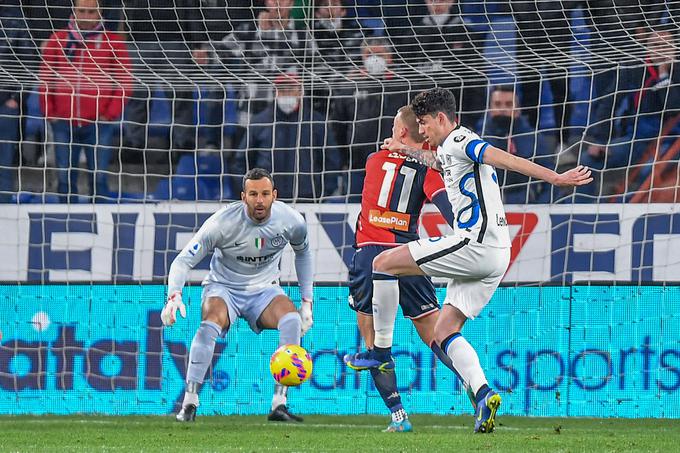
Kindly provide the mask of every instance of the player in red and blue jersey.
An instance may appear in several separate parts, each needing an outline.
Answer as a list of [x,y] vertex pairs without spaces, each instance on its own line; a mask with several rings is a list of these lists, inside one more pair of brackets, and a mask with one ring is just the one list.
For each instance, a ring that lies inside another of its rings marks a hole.
[[[384,250],[419,239],[418,233],[419,219],[424,203],[428,200],[434,203],[450,225],[454,222],[452,211],[440,173],[403,154],[381,150],[369,156],[366,166],[366,175],[362,195],[361,212],[357,222],[355,240],[355,251],[349,271],[350,307],[356,311],[359,329],[368,349],[372,349],[374,338],[372,298],[373,294],[372,263],[374,258]],[[399,302],[405,317],[411,319],[421,339],[429,346],[433,340],[433,334],[439,308],[433,284],[428,276],[409,276],[399,279]],[[392,420],[386,431],[398,432],[411,431],[412,427],[402,404],[397,388],[394,367],[390,369],[370,369],[375,385],[392,415]],[[393,136],[416,147],[427,146],[424,138],[419,134],[417,120],[409,106],[400,108],[393,122]],[[357,370],[369,369],[356,366],[355,354],[345,356],[345,363]]]

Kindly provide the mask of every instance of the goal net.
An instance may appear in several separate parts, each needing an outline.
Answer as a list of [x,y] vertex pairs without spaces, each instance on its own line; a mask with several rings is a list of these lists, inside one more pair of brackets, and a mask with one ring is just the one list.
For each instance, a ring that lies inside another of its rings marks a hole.
[[[173,412],[181,398],[191,339],[200,321],[201,281],[208,268],[208,259],[192,270],[184,296],[189,316],[170,329],[161,327],[159,314],[166,297],[164,284],[172,260],[206,219],[224,203],[239,200],[243,174],[256,166],[273,171],[279,198],[294,205],[305,217],[315,258],[315,326],[302,340],[316,362],[310,383],[290,393],[290,404],[300,413],[385,414],[383,403],[367,377],[345,368],[341,357],[362,348],[347,284],[367,159],[390,136],[395,112],[423,90],[437,86],[452,90],[458,102],[458,121],[492,145],[560,172],[583,164],[593,169],[594,183],[577,190],[559,188],[509,172],[497,171],[512,239],[511,263],[503,283],[479,318],[466,324],[464,335],[478,351],[490,385],[502,392],[505,414],[552,416],[676,417],[680,382],[680,261],[672,251],[680,242],[680,214],[677,209],[680,145],[680,68],[678,64],[678,7],[671,2],[600,1],[578,2],[411,0],[204,0],[7,1],[0,8],[0,297],[0,413],[62,413],[159,414]],[[219,343],[200,398],[203,413],[258,414],[268,412],[273,382],[269,379],[268,358],[278,342],[276,331],[256,335],[241,321]],[[457,380],[420,340],[410,322],[398,314],[394,345],[398,380],[407,411],[459,415],[471,410]],[[420,222],[421,237],[435,237],[452,231],[434,206],[427,204]],[[300,301],[291,250],[281,263],[281,279],[294,302]],[[436,279],[439,301],[444,301],[444,281]]]

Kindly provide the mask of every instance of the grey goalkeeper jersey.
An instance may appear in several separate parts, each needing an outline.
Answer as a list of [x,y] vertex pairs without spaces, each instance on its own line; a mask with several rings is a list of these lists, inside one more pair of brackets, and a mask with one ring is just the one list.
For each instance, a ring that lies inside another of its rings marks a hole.
[[256,223],[248,216],[245,203],[237,202],[227,205],[208,218],[199,230],[174,260],[170,268],[168,279],[168,295],[183,288],[189,270],[199,263],[208,253],[213,252],[209,271],[202,284],[215,282],[240,291],[256,291],[278,283],[280,275],[280,262],[285,246],[290,243],[296,255],[295,264],[302,298],[312,299],[313,275],[312,255],[309,248],[306,223],[301,214],[282,202],[274,201],[269,219],[262,223]]

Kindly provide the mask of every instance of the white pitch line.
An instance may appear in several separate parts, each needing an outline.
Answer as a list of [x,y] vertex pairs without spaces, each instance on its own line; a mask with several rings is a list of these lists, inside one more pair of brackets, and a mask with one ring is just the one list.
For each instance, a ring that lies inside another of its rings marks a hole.
[[[355,424],[324,424],[316,423],[318,424],[303,423],[295,424],[277,425],[262,423],[255,426],[258,426],[296,428],[303,428],[307,427],[322,428],[348,428],[355,429],[359,428],[370,429],[382,429],[387,425],[367,425],[363,424],[359,425]],[[449,429],[464,430],[472,430],[471,426],[463,426],[455,425],[451,426],[441,425],[417,425],[413,428],[416,429],[419,427],[426,429],[440,429],[445,430]],[[526,429],[524,429],[513,427],[497,426],[496,429],[502,431],[506,430],[511,431],[521,431]],[[531,431],[542,430],[540,429],[549,430],[553,430],[550,428],[545,428],[531,428]]]
[[[304,428],[308,427],[317,428],[325,428],[360,429],[364,429],[371,430],[382,429],[387,425],[369,424],[352,424],[330,423],[331,424],[315,423],[283,424],[261,423],[247,425],[251,426],[268,427],[277,429],[282,428],[288,429],[291,428]],[[450,426],[442,425],[416,425],[416,430],[419,426],[424,429],[447,430],[471,430],[471,426],[466,426],[454,425]],[[70,420],[70,422],[75,422],[85,424],[97,424],[101,425],[114,424],[121,424],[121,420],[97,420],[81,419],[79,420]],[[23,420],[24,423],[41,424],[53,423],[59,420],[51,419],[31,419],[29,420]],[[496,427],[497,431],[516,431],[529,430],[520,428],[503,426]],[[532,427],[531,431],[550,431],[554,428],[546,427]],[[127,420],[122,423],[127,424],[142,425],[147,423],[142,421],[131,421]],[[168,416],[168,420],[172,419]]]

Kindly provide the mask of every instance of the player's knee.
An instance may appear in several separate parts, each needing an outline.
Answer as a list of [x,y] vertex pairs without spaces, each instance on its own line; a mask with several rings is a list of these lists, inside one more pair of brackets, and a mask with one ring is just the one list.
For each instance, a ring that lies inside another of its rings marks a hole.
[[440,325],[436,325],[434,331],[434,341],[441,347],[442,343],[446,340],[453,334],[460,331],[460,327],[456,326],[447,325],[449,326]]
[[210,321],[222,327],[223,330],[228,329],[229,325],[229,319],[228,312],[225,302],[220,298],[210,298],[204,303],[202,321]]
[[204,317],[203,321],[210,321],[220,326],[223,330],[227,330],[229,327],[229,319],[227,313],[223,314],[209,314]]
[[389,253],[382,252],[375,257],[372,264],[373,272],[389,272]]

